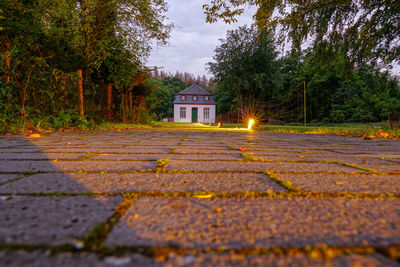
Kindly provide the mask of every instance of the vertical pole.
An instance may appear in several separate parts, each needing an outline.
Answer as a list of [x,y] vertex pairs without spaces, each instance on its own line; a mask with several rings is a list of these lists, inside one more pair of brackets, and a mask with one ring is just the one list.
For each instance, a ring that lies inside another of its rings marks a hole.
[[83,78],[82,71],[80,68],[78,71],[77,69],[78,79],[78,88],[79,92],[80,110],[80,115],[84,116],[84,107],[83,90]]
[[108,116],[108,120],[111,121],[112,117],[111,109],[112,107],[112,85],[110,82],[108,85],[108,96],[107,100]]
[[304,126],[306,126],[306,83],[304,80]]

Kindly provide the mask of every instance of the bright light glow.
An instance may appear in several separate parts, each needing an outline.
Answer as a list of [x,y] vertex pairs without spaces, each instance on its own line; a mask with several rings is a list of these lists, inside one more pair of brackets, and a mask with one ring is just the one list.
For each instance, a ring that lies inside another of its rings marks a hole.
[[248,130],[251,130],[252,128],[253,123],[254,125],[254,120],[252,119],[250,119],[248,125]]

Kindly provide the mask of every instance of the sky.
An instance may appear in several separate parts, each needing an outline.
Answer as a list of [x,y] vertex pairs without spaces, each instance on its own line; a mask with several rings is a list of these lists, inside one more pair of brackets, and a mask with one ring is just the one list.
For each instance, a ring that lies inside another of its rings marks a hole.
[[169,8],[167,16],[176,26],[172,31],[169,41],[170,45],[165,47],[160,47],[154,46],[147,63],[148,66],[164,67],[161,70],[174,74],[178,70],[181,72],[187,72],[196,75],[211,77],[212,75],[207,72],[206,67],[206,63],[211,61],[216,47],[222,43],[218,39],[225,39],[227,31],[236,29],[245,24],[250,25],[253,23],[252,19],[255,9],[246,9],[245,13],[238,18],[238,22],[230,25],[220,22],[210,24],[205,21],[206,16],[203,14],[202,4],[209,2],[205,0],[168,0]]
[[[161,70],[175,74],[177,70],[197,75],[210,77],[212,76],[206,69],[206,63],[212,61],[215,48],[221,44],[220,39],[225,39],[227,31],[236,29],[240,26],[253,24],[252,17],[256,11],[255,7],[245,10],[244,14],[238,17],[238,22],[233,24],[226,24],[221,21],[211,24],[206,22],[202,7],[204,3],[211,2],[206,0],[167,0],[169,6],[169,10],[167,14],[168,20],[177,26],[172,30],[169,45],[160,47],[154,46],[146,66],[152,67],[157,65]],[[393,74],[400,75],[400,65],[397,64],[392,71]]]

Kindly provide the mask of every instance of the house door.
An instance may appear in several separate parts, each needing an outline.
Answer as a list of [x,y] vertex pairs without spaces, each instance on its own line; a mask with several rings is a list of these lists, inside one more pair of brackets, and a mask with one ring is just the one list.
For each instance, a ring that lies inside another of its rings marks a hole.
[[198,108],[192,108],[192,123],[197,123],[198,121]]

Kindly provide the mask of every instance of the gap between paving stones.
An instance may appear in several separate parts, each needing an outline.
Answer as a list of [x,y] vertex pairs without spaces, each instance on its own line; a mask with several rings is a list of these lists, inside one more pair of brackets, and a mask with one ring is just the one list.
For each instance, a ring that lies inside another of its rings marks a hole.
[[108,256],[122,256],[127,253],[137,253],[149,258],[164,257],[168,257],[172,254],[179,255],[191,255],[213,253],[217,254],[230,252],[238,255],[255,256],[268,255],[285,256],[304,255],[311,259],[331,260],[343,255],[357,255],[364,256],[368,255],[379,254],[386,258],[393,260],[393,264],[399,260],[398,252],[400,248],[398,245],[385,247],[377,246],[330,246],[282,247],[260,248],[262,247],[252,247],[236,249],[220,248],[192,249],[173,246],[166,247],[148,246],[124,246],[104,247],[97,249],[93,249],[86,247],[79,249],[76,246],[69,244],[55,246],[41,245],[5,244],[0,244],[0,250],[13,251],[19,251],[21,250],[29,252],[49,252],[50,256],[68,252],[72,253],[77,252],[81,253],[88,252],[93,253],[101,259]]
[[111,192],[107,193],[101,192],[85,192],[81,193],[69,192],[34,193],[16,193],[12,194],[0,193],[0,196],[5,199],[15,196],[49,197],[73,197],[78,196],[101,197],[108,197],[121,196],[129,198],[134,198],[136,199],[144,197],[163,198],[248,198],[253,199],[257,198],[276,199],[288,198],[289,199],[298,197],[303,198],[334,198],[357,199],[362,199],[377,200],[387,198],[400,198],[400,193],[385,193],[379,194],[363,193],[341,192],[336,193],[326,192],[307,192],[301,191],[279,192],[215,192],[206,191],[190,192],[158,192],[136,191],[134,192]]
[[228,252],[240,255],[252,256],[269,255],[283,256],[304,255],[312,259],[332,260],[336,257],[344,255],[369,255],[378,254],[395,261],[399,261],[398,251],[400,250],[400,246],[390,246],[386,247],[376,246],[333,246],[279,247],[264,248],[258,247],[252,247],[236,249],[220,248],[192,249],[173,246],[166,247],[148,246],[126,246],[104,247],[97,249],[93,249],[86,247],[78,249],[75,245],[69,244],[51,246],[43,244],[35,245],[13,244],[0,244],[0,250],[13,251],[18,251],[22,250],[28,252],[49,252],[50,256],[68,252],[72,253],[77,252],[81,253],[88,252],[96,254],[101,259],[108,256],[122,256],[127,253],[137,253],[150,258],[154,258],[162,256],[167,257],[172,254],[181,255],[190,255],[213,253],[224,253]]

